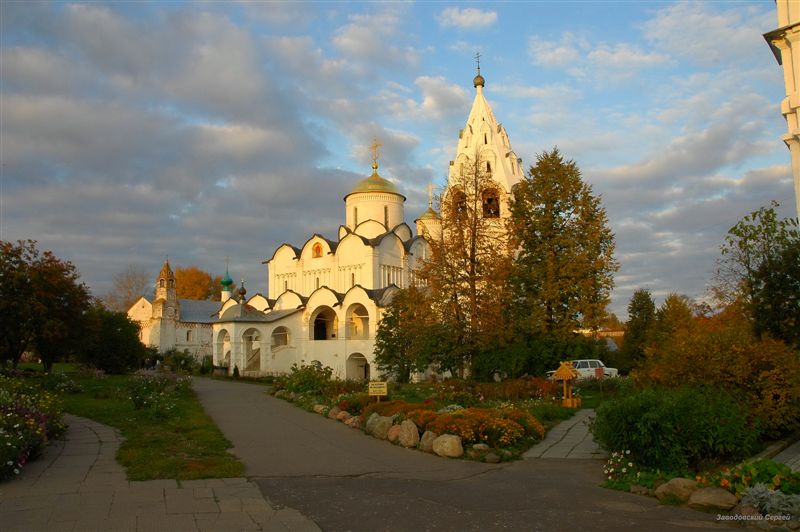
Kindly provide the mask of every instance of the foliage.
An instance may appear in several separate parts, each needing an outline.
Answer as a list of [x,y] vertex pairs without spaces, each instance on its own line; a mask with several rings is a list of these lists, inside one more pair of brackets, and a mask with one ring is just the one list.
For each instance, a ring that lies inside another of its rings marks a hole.
[[[215,285],[214,280],[210,273],[202,270],[196,266],[193,265],[185,267],[177,267],[174,272],[177,297],[186,299],[197,300],[207,300],[212,298],[215,292]],[[220,284],[217,281],[216,285]]]
[[171,371],[187,373],[198,371],[200,366],[194,356],[186,350],[182,351],[172,348],[163,354],[163,366],[168,367]]
[[198,370],[201,375],[205,375],[210,374],[213,370],[213,357],[210,355],[205,355]]
[[327,388],[333,372],[332,368],[328,367],[322,367],[315,365],[301,365],[293,364],[288,375],[277,377],[274,384],[276,390],[284,389],[288,391],[303,394],[309,394],[324,395],[324,392]]
[[136,376],[129,383],[130,400],[136,410],[147,410],[150,417],[157,419],[168,419],[175,411],[177,398],[188,395],[191,386],[189,378],[174,378],[163,376]]
[[752,332],[745,317],[731,307],[724,313],[703,322],[694,331],[673,337],[671,341],[648,354],[645,364],[635,376],[640,384],[673,387],[684,384],[714,386],[738,398],[759,421],[762,430],[770,437],[776,437],[800,428],[800,366],[797,353],[783,343],[767,337],[759,340]]
[[472,157],[467,157],[449,177],[449,187],[440,201],[441,223],[441,236],[427,234],[431,254],[423,261],[418,277],[430,291],[430,306],[440,327],[432,331],[440,345],[436,362],[439,368],[463,377],[473,360],[482,354],[486,346],[494,345],[506,331],[502,309],[504,302],[509,301],[507,280],[512,252],[499,211],[487,212],[485,197],[494,197],[497,202],[494,209],[502,209],[502,197],[497,184],[486,169],[486,163],[476,151]]
[[493,447],[506,447],[512,445],[524,437],[530,437],[537,440],[542,438],[545,431],[541,424],[532,416],[524,412],[508,409],[491,409],[469,408],[447,413],[439,414],[436,419],[428,423],[427,428],[438,434],[453,434],[459,436],[463,443],[486,443]]
[[628,312],[629,318],[626,328],[624,345],[620,351],[620,357],[614,362],[618,364],[618,369],[623,372],[627,372],[633,367],[639,364],[644,357],[645,348],[651,341],[656,318],[655,304],[648,289],[636,289],[628,305]]
[[60,260],[48,250],[41,254],[33,240],[13,242],[0,241],[0,322],[6,325],[0,339],[0,362],[5,363],[9,360],[15,367],[25,351],[36,351],[47,371],[56,360],[75,351],[80,346],[83,339],[84,313],[89,305],[90,298],[88,290],[84,284],[79,282],[79,276],[74,266],[70,262]]
[[696,469],[706,463],[745,456],[755,448],[759,434],[758,428],[748,422],[748,413],[724,390],[685,387],[678,389],[650,389],[634,392],[627,396],[605,402],[598,407],[596,418],[591,427],[595,437],[606,449],[630,449],[636,463],[645,468],[661,469],[667,471],[681,471],[687,468]]
[[513,312],[518,327],[522,330],[568,339],[577,328],[597,328],[603,318],[613,284],[613,274],[620,267],[613,257],[615,244],[600,197],[593,194],[591,186],[583,182],[580,171],[575,162],[564,159],[557,149],[537,155],[537,163],[529,169],[529,174],[515,188],[514,196],[510,203],[511,214],[510,225],[514,246],[519,248],[512,270],[511,283],[516,300]]
[[793,519],[800,519],[800,495],[796,494],[792,495],[787,495],[786,493],[772,489],[764,483],[758,483],[753,486],[746,489],[743,494],[742,502],[751,505],[759,510],[762,515],[784,516],[788,516]]
[[148,295],[148,291],[152,291],[152,281],[145,268],[139,265],[129,264],[125,270],[115,275],[113,279],[112,289],[107,295],[103,297],[103,304],[110,310],[120,312],[127,312],[134,303],[142,296]]
[[660,344],[679,334],[684,334],[691,331],[694,326],[693,303],[691,299],[687,296],[674,293],[670,293],[665,299],[664,303],[657,309],[653,333],[655,343]]
[[410,403],[400,400],[390,400],[392,401],[373,402],[364,409],[363,414],[365,419],[369,417],[372,413],[376,413],[382,416],[390,417],[399,414],[405,415],[415,410],[426,409],[433,410],[433,404],[418,404]]
[[780,491],[787,494],[800,494],[800,473],[795,473],[785,464],[779,463],[769,459],[760,459],[755,461],[742,463],[730,469],[726,468],[709,475],[701,475],[696,478],[701,485],[721,487],[741,496],[749,488],[757,484],[764,484],[770,489]]
[[329,381],[324,389],[323,394],[327,397],[335,397],[344,394],[350,394],[364,392],[367,386],[365,382],[351,379],[333,379]]
[[87,331],[86,340],[78,354],[78,358],[83,363],[111,374],[120,374],[141,367],[148,353],[139,338],[139,324],[131,320],[126,313],[106,310],[99,305],[95,305],[89,309],[86,315],[86,327]]
[[403,383],[409,382],[412,373],[424,371],[433,362],[440,343],[440,329],[428,298],[419,290],[413,286],[397,293],[385,313],[378,326],[375,339],[375,361],[379,371],[384,372],[398,382]]
[[405,418],[413,421],[418,428],[423,431],[427,429],[428,425],[438,417],[437,413],[432,410],[424,408],[417,408],[417,409],[408,411]]
[[337,405],[340,410],[347,411],[353,415],[361,415],[364,410],[370,403],[374,402],[373,398],[364,392],[360,392],[356,393],[349,393],[341,395],[337,398]]
[[800,344],[797,317],[800,313],[800,281],[798,277],[797,259],[800,245],[800,230],[797,218],[778,219],[776,208],[780,205],[773,201],[770,207],[762,207],[746,216],[729,230],[721,249],[714,290],[716,295],[723,303],[730,304],[739,300],[743,302],[751,317],[756,334],[769,333],[790,343]]
[[613,451],[610,456],[603,470],[606,479],[603,485],[615,489],[621,489],[627,491],[631,484],[635,484],[638,477],[639,472],[633,461],[630,449],[623,451]]
[[521,378],[517,379],[510,379],[495,383],[476,383],[474,388],[476,393],[481,397],[488,400],[494,400],[517,401],[527,399],[544,399],[554,396],[559,387],[556,382],[542,378]]
[[42,388],[39,382],[29,379],[11,378],[0,375],[0,480],[18,474],[28,461],[36,458],[48,440],[60,435],[66,428],[62,419],[62,407],[55,394]]

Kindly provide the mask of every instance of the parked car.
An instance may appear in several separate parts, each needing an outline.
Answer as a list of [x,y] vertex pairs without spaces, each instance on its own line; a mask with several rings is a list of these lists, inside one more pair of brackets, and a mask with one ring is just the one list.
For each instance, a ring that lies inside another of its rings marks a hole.
[[[602,361],[595,359],[581,359],[572,361],[573,367],[579,374],[579,378],[595,378],[597,369],[602,368],[604,378],[605,377],[618,377],[618,369],[606,367]],[[556,370],[547,372],[548,377],[552,377]]]

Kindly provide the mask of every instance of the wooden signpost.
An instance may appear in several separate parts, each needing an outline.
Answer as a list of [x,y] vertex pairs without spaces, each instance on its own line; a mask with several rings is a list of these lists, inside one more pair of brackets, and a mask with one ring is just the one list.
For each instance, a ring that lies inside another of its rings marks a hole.
[[368,392],[369,396],[376,396],[379,403],[381,398],[388,395],[388,382],[384,381],[370,381],[368,385]]

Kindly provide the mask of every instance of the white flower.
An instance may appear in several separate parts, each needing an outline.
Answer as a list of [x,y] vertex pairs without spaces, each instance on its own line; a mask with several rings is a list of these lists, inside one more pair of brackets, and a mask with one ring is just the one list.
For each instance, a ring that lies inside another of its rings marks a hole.
[[627,468],[622,468],[622,473],[626,473],[627,472]]
[[632,462],[628,462],[628,467],[633,467],[633,463]]

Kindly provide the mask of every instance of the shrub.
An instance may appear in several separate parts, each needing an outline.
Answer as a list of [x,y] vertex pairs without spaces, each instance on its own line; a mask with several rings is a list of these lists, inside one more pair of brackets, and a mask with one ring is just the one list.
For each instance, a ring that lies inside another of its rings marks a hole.
[[[751,332],[749,322],[734,314],[718,317],[693,331],[673,337],[660,348],[648,352],[645,363],[634,379],[643,384],[672,387],[683,385],[709,385],[725,389],[744,403],[759,421],[762,429],[768,437],[777,437],[800,428],[800,366],[797,352],[779,341],[768,338],[758,339]],[[698,356],[702,356],[702,362],[698,363]]]
[[172,371],[181,372],[192,373],[200,367],[193,355],[192,355],[187,351],[177,351],[176,349],[172,349],[163,354],[163,365],[169,367]]
[[365,382],[348,379],[345,380],[335,379],[333,380],[329,380],[324,389],[324,395],[328,397],[335,397],[342,394],[356,393],[365,391],[367,386]]
[[635,392],[625,397],[605,402],[599,406],[591,429],[596,439],[608,450],[630,449],[636,462],[642,467],[679,472],[691,468],[696,470],[702,463],[743,457],[753,450],[758,440],[759,432],[748,420],[747,412],[738,405],[731,396],[723,391],[706,388],[683,388],[679,389],[651,389]]
[[793,519],[800,519],[800,495],[790,495],[771,489],[765,483],[758,483],[744,491],[742,499],[742,503],[749,504],[758,509],[761,515],[788,516]]
[[310,394],[323,395],[329,384],[333,370],[329,367],[320,367],[316,365],[302,365],[298,367],[297,364],[293,364],[290,371],[290,374],[277,377],[274,384],[276,390],[282,389],[301,394]]
[[512,445],[527,436],[540,440],[544,433],[544,429],[538,421],[529,414],[511,409],[488,409],[470,408],[441,414],[427,424],[427,428],[438,434],[448,433],[458,435],[464,443],[486,443],[494,447],[506,447]]
[[758,483],[767,485],[769,489],[780,491],[787,494],[800,494],[800,473],[793,472],[787,465],[768,459],[761,459],[756,461],[741,464],[731,469],[725,469],[707,477],[699,477],[698,481],[705,485],[709,485],[723,488],[741,496],[747,489]]
[[402,414],[405,416],[410,412],[415,410],[426,409],[432,410],[432,405],[410,403],[400,400],[373,402],[364,409],[364,417],[367,418],[373,413],[377,413],[382,416],[393,416],[398,414]]
[[364,410],[373,400],[367,393],[361,392],[363,393],[353,393],[341,395],[338,399],[338,407],[342,410],[346,411],[353,415],[360,415]]
[[146,410],[149,417],[156,419],[168,419],[175,411],[177,397],[189,393],[191,386],[189,378],[172,379],[160,376],[155,377],[143,376],[136,376],[129,382],[129,396],[135,410]]
[[521,378],[517,379],[509,379],[501,382],[493,383],[479,383],[475,385],[475,393],[486,399],[513,401],[528,399],[543,399],[555,396],[559,386],[557,382],[548,380],[543,378]]
[[432,410],[424,409],[415,409],[417,410],[412,410],[407,413],[406,418],[414,422],[419,429],[424,431],[432,421],[436,420],[438,416],[437,413]]
[[205,355],[203,359],[198,372],[202,375],[208,374],[212,372],[214,367],[213,364],[213,357],[210,355]]

